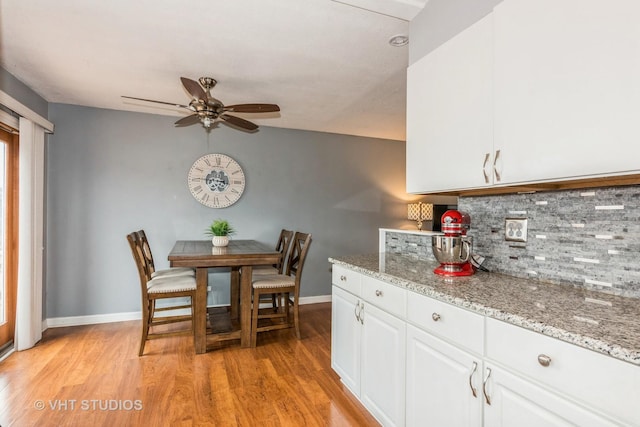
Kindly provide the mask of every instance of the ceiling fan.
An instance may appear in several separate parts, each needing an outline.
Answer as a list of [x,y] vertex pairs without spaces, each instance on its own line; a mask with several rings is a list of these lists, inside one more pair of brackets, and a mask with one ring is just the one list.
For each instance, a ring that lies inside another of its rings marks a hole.
[[216,121],[220,121],[228,125],[247,131],[252,132],[258,129],[258,125],[242,118],[228,114],[231,113],[258,113],[277,112],[281,110],[277,104],[264,104],[260,103],[240,104],[226,106],[219,100],[213,97],[210,92],[213,87],[217,84],[216,80],[210,77],[201,77],[198,82],[185,77],[181,77],[181,82],[188,93],[192,96],[192,100],[186,105],[127,96],[122,96],[123,98],[169,105],[189,110],[192,114],[175,121],[175,127],[183,127],[192,125],[200,122],[208,132]]

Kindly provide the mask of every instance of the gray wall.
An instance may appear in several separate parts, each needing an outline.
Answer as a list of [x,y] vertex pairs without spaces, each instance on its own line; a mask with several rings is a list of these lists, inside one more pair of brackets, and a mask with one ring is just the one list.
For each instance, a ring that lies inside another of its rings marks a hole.
[[422,11],[410,22],[409,64],[412,64],[442,44],[490,13],[494,6],[503,0],[429,0]]
[[0,89],[8,94],[12,97],[42,116],[46,118],[48,115],[48,105],[47,101],[11,74],[4,69],[0,67]]
[[[237,239],[253,238],[274,246],[281,227],[314,233],[303,280],[302,296],[330,295],[330,272],[327,257],[377,251],[378,227],[396,227],[406,223],[405,151],[403,142],[264,127],[257,134],[248,134],[222,126],[208,134],[199,126],[176,129],[172,124],[176,118],[57,104],[50,104],[50,120],[57,126],[48,146],[48,178],[46,310],[48,318],[140,311],[140,299],[137,272],[125,237],[128,232],[141,228],[146,230],[159,268],[168,266],[166,256],[176,239],[205,239],[204,229],[214,218],[225,217],[238,229]],[[230,208],[216,210],[202,206],[191,195],[186,184],[186,175],[193,162],[202,155],[216,152],[227,154],[239,162],[246,174],[247,184],[242,198]],[[228,273],[211,273],[209,282],[213,287],[209,304],[228,302]]]

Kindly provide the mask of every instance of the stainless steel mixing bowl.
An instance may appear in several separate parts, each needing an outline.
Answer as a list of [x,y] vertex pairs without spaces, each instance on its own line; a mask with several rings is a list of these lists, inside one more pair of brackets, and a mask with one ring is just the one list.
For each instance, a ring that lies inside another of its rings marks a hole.
[[438,262],[442,264],[452,264],[456,265],[468,262],[471,255],[472,247],[472,240],[471,236],[464,236],[454,237],[441,235],[432,236],[432,247],[433,253]]

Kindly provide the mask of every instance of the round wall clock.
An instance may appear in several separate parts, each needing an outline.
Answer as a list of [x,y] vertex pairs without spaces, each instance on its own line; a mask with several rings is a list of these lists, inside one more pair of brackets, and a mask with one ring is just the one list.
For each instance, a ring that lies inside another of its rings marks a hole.
[[240,165],[232,158],[223,154],[208,154],[197,159],[192,166],[188,174],[188,186],[194,198],[204,205],[213,208],[224,208],[233,205],[241,196],[245,187],[245,178],[244,173]]

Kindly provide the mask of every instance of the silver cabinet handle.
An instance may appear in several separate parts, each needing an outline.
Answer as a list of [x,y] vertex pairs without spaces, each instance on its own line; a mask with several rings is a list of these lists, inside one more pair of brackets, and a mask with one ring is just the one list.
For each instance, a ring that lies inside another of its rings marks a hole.
[[491,370],[490,368],[486,368],[486,372],[487,372],[486,376],[483,382],[483,394],[485,398],[486,403],[491,406],[491,402],[490,398],[487,393],[487,383],[491,375]]
[[485,183],[489,184],[489,175],[487,172],[487,166],[489,162],[490,158],[490,153],[485,153],[485,156],[482,169],[483,169],[483,172]]
[[365,308],[364,303],[360,303],[361,307],[360,314],[360,323],[363,324],[364,324],[364,310]]
[[544,354],[540,354],[539,356],[538,354],[538,361],[543,367],[547,367],[550,365],[552,358]]
[[475,387],[473,386],[472,379],[477,369],[477,362],[474,361],[472,366],[472,370],[469,376],[469,385],[471,389],[473,397],[477,397],[477,391]]
[[375,293],[376,296],[379,297],[383,296],[383,292],[380,290],[376,290]]
[[341,281],[346,281],[347,279],[347,277],[343,275],[341,275],[340,278]]
[[437,320],[438,322],[441,318],[440,314],[439,314],[435,312],[432,315],[432,320],[437,322]]
[[500,156],[500,150],[496,150],[493,165],[493,169],[496,179],[497,183],[501,181],[501,177],[500,173],[497,168],[497,163]]
[[360,303],[359,300],[354,308],[354,313],[356,318],[359,323],[360,319]]

